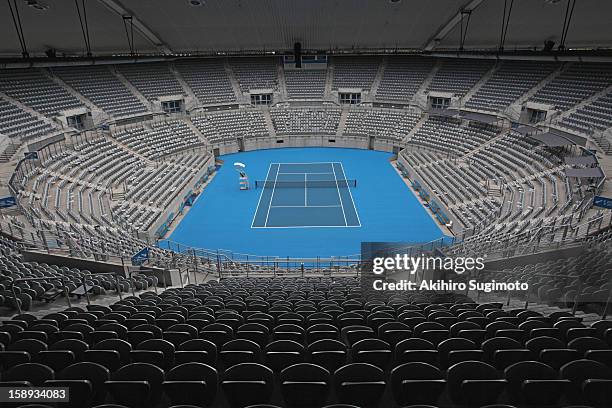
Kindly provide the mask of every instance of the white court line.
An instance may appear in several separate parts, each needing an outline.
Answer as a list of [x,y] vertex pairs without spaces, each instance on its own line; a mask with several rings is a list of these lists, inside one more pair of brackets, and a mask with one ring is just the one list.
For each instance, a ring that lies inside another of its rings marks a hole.
[[[355,213],[357,217],[358,222],[358,226],[361,227],[361,224],[359,215],[353,199],[352,194],[350,189],[347,184],[347,189],[349,193],[349,198],[350,196],[351,200]],[[341,162],[338,162],[342,170],[342,172],[346,180],[346,174],[344,170],[343,165]]]
[[343,207],[340,205],[309,205],[300,206],[298,205],[276,205],[274,206],[269,207],[272,208],[334,208]]
[[252,227],[250,228],[259,229],[286,229],[290,228],[293,229],[314,228],[359,228],[360,226],[337,225],[336,225],[323,225],[319,226],[268,226]]
[[278,168],[277,167],[277,172],[276,174],[272,192],[269,204],[268,205],[268,210],[266,215],[266,219],[264,225],[265,226],[267,226],[269,215],[274,196],[276,184],[278,177],[278,171],[280,168],[280,164]]
[[334,175],[334,180],[336,181],[337,191],[340,202],[345,223],[345,226],[348,226],[345,213],[341,195],[340,192],[338,182],[333,164],[332,163],[332,168]]
[[277,164],[288,164],[292,165],[301,164],[325,164],[338,163],[336,162],[283,162],[281,163],[274,163]]
[[311,174],[309,175],[316,174],[320,174],[331,175],[334,173],[330,172],[279,172],[279,174],[284,175],[298,175]]
[[[266,180],[268,180],[272,165],[278,165],[277,173],[275,178],[274,187],[268,206],[268,212],[264,226],[254,226],[255,217],[257,213],[265,187],[262,190],[253,220],[251,228],[260,229],[270,228],[277,229],[293,229],[316,228],[356,228],[361,227],[361,225],[353,199],[349,188],[349,194],[358,219],[359,225],[348,225],[346,218],[337,180],[335,169],[333,164],[340,164],[344,173],[342,162],[318,162],[284,163],[275,163],[270,163]],[[278,174],[328,174],[334,176],[334,180],[329,181],[336,181],[338,194],[340,199],[340,205],[318,206],[309,206],[305,207],[299,206],[273,206],[272,203],[276,184],[278,178]],[[287,207],[310,208],[315,208],[319,207],[324,208],[334,208],[341,207],[342,209],[345,221],[345,225],[321,225],[291,226],[269,226],[267,225],[269,213],[272,207],[276,208]],[[324,164],[331,165],[333,173],[281,173],[280,170],[282,164],[294,164],[298,165],[305,164]]]
[[[261,201],[263,194],[265,190],[265,184],[263,188],[258,201],[255,213],[254,214],[251,226],[251,228],[254,228],[254,224],[258,211]],[[270,163],[269,166],[268,171],[266,176],[266,180],[267,180],[271,170],[272,163]]]
[[305,180],[304,189],[304,206],[308,207],[307,200],[307,177],[308,173],[304,173],[304,182]]

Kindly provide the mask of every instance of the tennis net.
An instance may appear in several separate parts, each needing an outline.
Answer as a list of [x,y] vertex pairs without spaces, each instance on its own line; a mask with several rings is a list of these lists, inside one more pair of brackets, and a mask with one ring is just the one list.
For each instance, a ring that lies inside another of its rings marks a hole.
[[293,181],[281,180],[255,180],[255,188],[328,188],[357,187],[357,179],[340,179],[338,180],[297,180]]

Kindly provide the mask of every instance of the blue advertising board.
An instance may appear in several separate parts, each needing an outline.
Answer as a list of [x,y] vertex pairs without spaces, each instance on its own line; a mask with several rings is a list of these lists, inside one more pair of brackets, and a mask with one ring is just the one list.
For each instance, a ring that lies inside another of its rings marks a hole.
[[132,256],[131,260],[133,265],[136,266],[142,265],[149,257],[149,248],[145,247],[138,252]]
[[12,207],[16,205],[16,199],[14,198],[15,197],[10,196],[6,197],[0,198],[0,208],[7,208]]
[[610,198],[599,196],[595,196],[593,201],[593,205],[599,207],[603,208],[612,209],[612,198]]

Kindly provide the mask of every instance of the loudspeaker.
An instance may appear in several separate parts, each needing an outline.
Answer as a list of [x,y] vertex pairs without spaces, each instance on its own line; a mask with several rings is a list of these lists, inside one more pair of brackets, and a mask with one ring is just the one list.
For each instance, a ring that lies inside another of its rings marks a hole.
[[301,42],[298,42],[294,43],[294,47],[295,67],[297,68],[301,68],[302,66],[301,51],[302,47]]
[[555,44],[555,42],[551,40],[547,40],[544,42],[544,46],[543,51],[546,52],[550,52],[552,51]]
[[48,48],[50,49],[45,50],[45,53],[48,58],[56,58],[56,50],[52,48]]

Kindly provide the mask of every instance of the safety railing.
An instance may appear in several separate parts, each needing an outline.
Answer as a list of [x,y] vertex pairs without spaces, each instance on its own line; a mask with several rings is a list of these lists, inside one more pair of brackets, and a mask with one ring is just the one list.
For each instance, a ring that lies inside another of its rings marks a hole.
[[[84,275],[81,279],[82,285],[84,290],[84,294],[86,298],[87,304],[90,305],[91,303],[89,295],[89,290],[87,287],[87,279],[96,276],[114,276],[115,280],[115,286],[120,300],[122,300],[122,294],[121,287],[119,283],[119,278],[117,274],[113,272],[106,272],[104,273],[91,273]],[[132,287],[133,290],[133,284]]]

